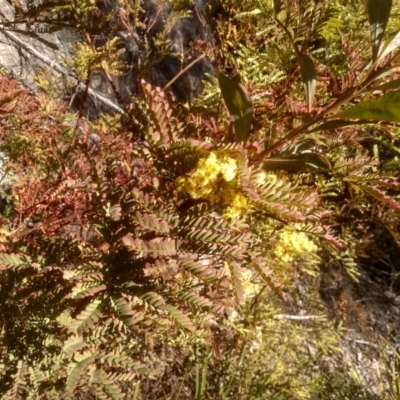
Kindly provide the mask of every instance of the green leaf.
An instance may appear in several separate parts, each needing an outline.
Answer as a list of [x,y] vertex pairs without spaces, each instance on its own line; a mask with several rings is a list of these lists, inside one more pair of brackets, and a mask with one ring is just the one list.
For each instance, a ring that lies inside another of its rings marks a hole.
[[327,171],[331,169],[331,165],[329,161],[323,154],[317,153],[305,153],[301,154],[294,154],[289,157],[285,157],[279,158],[280,157],[271,158],[264,160],[263,167],[264,170],[291,170],[289,171],[297,170],[310,170],[308,169],[323,171]]
[[388,54],[397,49],[400,45],[400,31],[397,31],[392,34],[391,34],[381,50],[378,58],[381,60],[385,58]]
[[299,54],[299,60],[301,71],[302,80],[304,84],[305,89],[308,112],[311,112],[312,108],[312,104],[314,97],[315,93],[316,81],[316,70],[314,64],[312,60],[308,55],[304,54]]
[[140,391],[140,385],[141,381],[137,381],[136,386],[135,384],[135,389],[133,397],[133,400],[138,400]]
[[380,91],[391,89],[400,89],[400,79],[396,79],[385,83],[373,88],[373,90],[382,90]]
[[377,71],[373,73],[371,77],[369,79],[371,83],[373,82],[391,75],[399,69],[399,67],[398,65],[394,65],[394,66],[389,67],[377,70]]
[[312,133],[322,131],[326,131],[336,129],[347,126],[355,125],[359,125],[363,123],[370,123],[367,121],[360,121],[354,122],[356,121],[338,120],[333,120],[324,123],[308,131],[307,133]]
[[372,59],[376,60],[387,24],[389,18],[392,5],[392,0],[368,0],[367,5],[370,27],[372,43]]
[[312,139],[309,138],[305,139],[299,140],[293,143],[286,147],[281,151],[279,152],[278,157],[279,158],[283,158],[290,157],[295,154],[302,154],[308,152],[312,152],[318,146],[317,142]]
[[377,99],[366,101],[358,104],[337,114],[335,117],[342,118],[375,120],[379,121],[400,122],[400,91],[396,91],[384,95]]
[[275,0],[273,1],[274,7],[275,15],[279,14],[283,9],[285,5],[284,2],[284,0]]
[[247,142],[252,122],[253,114],[253,109],[251,100],[249,95],[243,84],[234,80],[219,72],[218,73],[218,79],[222,95],[232,119],[237,139],[245,144]]

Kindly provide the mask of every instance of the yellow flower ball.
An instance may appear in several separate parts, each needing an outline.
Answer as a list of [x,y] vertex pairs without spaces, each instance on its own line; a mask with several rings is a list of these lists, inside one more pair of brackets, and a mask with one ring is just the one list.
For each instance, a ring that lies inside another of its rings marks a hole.
[[264,171],[261,171],[255,175],[255,182],[257,185],[272,184],[276,183],[277,179],[277,176],[274,174],[268,174]]
[[234,159],[226,156],[222,158],[220,166],[220,170],[224,180],[227,182],[229,182],[236,178],[237,172],[237,161]]
[[291,231],[286,228],[279,236],[278,242],[274,249],[274,253],[280,260],[286,263],[293,261],[295,257],[300,257],[306,253],[313,253],[317,251],[317,247],[314,242],[311,241],[304,232]]
[[240,188],[236,179],[238,170],[238,159],[239,153],[229,150],[219,150],[211,151],[200,159],[195,170],[190,173],[188,178],[178,178],[176,181],[178,191],[185,192],[189,194],[193,199],[197,199],[201,198],[207,200],[212,204],[221,204],[226,206],[224,217],[230,219],[234,219],[246,214],[248,206],[246,197],[240,192]]

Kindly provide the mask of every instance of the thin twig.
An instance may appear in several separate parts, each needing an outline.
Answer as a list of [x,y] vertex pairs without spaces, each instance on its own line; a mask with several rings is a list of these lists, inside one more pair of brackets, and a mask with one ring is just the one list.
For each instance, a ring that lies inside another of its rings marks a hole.
[[314,116],[304,123],[290,132],[284,137],[268,148],[264,150],[261,154],[262,158],[270,154],[286,142],[295,138],[301,134],[306,132],[308,128],[316,123],[321,121],[327,114],[334,111],[347,102],[357,96],[360,92],[355,88],[351,88],[351,89],[320,113]]
[[274,316],[274,319],[278,319],[297,320],[301,321],[306,320],[311,320],[320,319],[324,318],[322,316],[314,315],[307,315],[303,316],[295,315],[277,314],[279,315]]
[[[17,230],[12,233],[12,238],[19,239],[32,233],[36,231],[48,228],[53,226],[57,223],[66,223],[75,219],[80,216],[89,216],[91,212],[89,208],[85,210],[76,212],[74,214],[54,220],[49,221],[45,223],[40,222],[32,228],[26,228],[21,230]],[[22,223],[20,220],[20,227]]]
[[[348,341],[353,342],[357,344],[366,345],[374,348],[378,350],[381,350],[381,346],[378,346],[380,345],[368,341],[356,339],[347,339]],[[391,350],[385,349],[386,353],[393,356],[398,354],[396,352]]]
[[197,58],[189,64],[182,70],[171,80],[167,83],[167,85],[161,90],[165,90],[171,85],[183,74],[195,64],[207,55],[204,52],[202,55]]
[[78,117],[76,121],[75,129],[74,129],[70,145],[65,158],[67,158],[69,154],[69,151],[74,147],[78,133],[79,126],[82,119],[86,104],[89,90],[90,78],[90,72],[88,72],[88,76],[86,86],[85,84],[85,89],[83,98],[81,104]]
[[146,30],[146,34],[148,34],[155,24],[158,18],[161,11],[161,8],[159,8],[156,15],[153,20],[147,28]]

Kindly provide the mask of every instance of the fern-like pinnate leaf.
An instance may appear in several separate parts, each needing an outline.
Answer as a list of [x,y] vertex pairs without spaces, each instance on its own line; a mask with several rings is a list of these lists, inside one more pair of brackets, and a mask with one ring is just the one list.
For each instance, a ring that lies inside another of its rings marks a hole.
[[110,379],[104,371],[100,369],[96,369],[93,374],[92,381],[92,383],[102,386],[108,395],[112,400],[118,400],[123,399],[124,395],[124,393],[122,392],[120,387],[115,383],[113,379]]
[[111,206],[106,209],[107,215],[108,216],[114,221],[119,221],[121,217],[121,213],[122,209],[121,210],[121,205],[117,204],[116,204],[112,206]]
[[156,128],[154,138],[155,139],[159,138],[159,143],[166,143],[178,139],[178,135],[181,136],[184,130],[184,123],[176,118],[176,117],[171,104],[171,98],[158,87],[153,87],[143,81],[141,85],[147,101],[148,112],[151,112],[153,127]]
[[17,365],[17,369],[13,379],[13,384],[10,390],[7,392],[6,397],[7,400],[21,400],[25,397],[26,393],[26,385],[27,363],[22,360],[18,360]]
[[135,218],[135,215],[139,208],[146,212],[150,216],[154,215],[160,219],[164,222],[168,224],[169,227],[176,226],[177,218],[176,214],[172,212],[162,205],[157,202],[155,197],[150,195],[147,193],[142,191],[137,188],[134,188],[131,193],[132,196],[135,201],[135,205],[131,208],[130,212],[133,214],[133,218]]
[[301,210],[311,208],[315,203],[317,193],[307,193],[302,192],[301,194],[296,191],[296,186],[276,179],[276,182],[269,183],[260,188],[260,199],[254,203],[259,209],[264,210],[273,216],[275,215],[280,218],[287,219],[290,221],[304,222],[306,218]]
[[81,335],[73,335],[68,338],[64,344],[63,349],[63,351],[67,357],[71,357],[74,353],[82,350],[86,348],[87,347],[87,343],[86,343]]
[[193,323],[187,315],[176,307],[168,303],[165,307],[171,317],[183,328],[193,333],[196,329],[195,325]]
[[134,361],[132,358],[122,354],[109,353],[101,357],[105,363],[111,367],[118,368],[128,369],[147,376],[154,376],[154,371],[150,369],[144,364],[140,362]]
[[139,254],[146,255],[153,255],[154,257],[163,256],[172,256],[176,255],[176,244],[174,240],[168,239],[160,239],[151,242],[143,240],[128,235],[123,237],[122,241],[128,248],[135,251]]
[[273,272],[260,257],[252,257],[252,263],[253,267],[258,273],[264,282],[274,291],[276,295],[284,301],[286,300],[284,294],[280,288],[280,284],[275,280],[273,276]]
[[219,274],[214,270],[207,265],[207,261],[205,264],[201,261],[195,261],[189,258],[187,258],[180,261],[180,265],[185,269],[202,281],[206,283],[214,283],[218,282],[221,278],[220,274]]
[[13,253],[9,254],[5,253],[0,253],[0,268],[4,268],[17,269],[22,267],[26,267],[30,266],[31,263],[30,258],[23,254],[17,254]]
[[165,281],[168,281],[174,276],[178,273],[179,266],[176,260],[169,258],[161,258],[161,257],[153,262],[155,263],[146,263],[144,271],[145,276],[155,278],[153,279],[161,278]]
[[222,306],[217,306],[210,300],[204,297],[192,290],[190,291],[185,291],[182,293],[180,293],[180,298],[189,304],[196,308],[201,309],[205,311],[211,311],[215,313],[215,314],[219,314],[222,310]]
[[85,375],[84,374],[91,364],[93,364],[95,360],[95,356],[89,355],[77,363],[74,364],[68,376],[66,384],[66,392],[71,396],[73,396],[76,388],[81,380]]
[[149,229],[162,234],[167,234],[170,232],[170,228],[167,222],[163,220],[161,220],[155,217],[150,214],[145,214],[138,211],[137,210],[133,217],[135,221],[136,221],[142,226]]
[[30,380],[32,383],[35,389],[35,391],[34,395],[37,395],[39,391],[39,387],[40,383],[44,381],[46,377],[44,373],[40,370],[38,366],[32,366],[30,367],[29,368],[29,372]]
[[393,209],[393,210],[400,211],[400,203],[398,202],[382,190],[379,188],[375,186],[365,185],[361,185],[361,188],[384,204]]
[[242,274],[241,267],[239,263],[237,262],[232,261],[228,262],[229,272],[230,270],[231,281],[236,298],[238,302],[238,303],[242,303],[244,300],[244,296],[245,290],[244,290]]
[[167,311],[171,318],[177,322],[180,326],[192,332],[196,329],[194,325],[186,314],[173,305],[167,303],[163,297],[157,293],[148,291],[143,294],[139,297],[157,310],[162,310]]
[[144,317],[142,313],[133,311],[131,305],[121,296],[112,299],[112,302],[117,310],[118,314],[122,321],[129,329],[133,330],[137,329],[138,325],[137,324],[142,321]]
[[104,284],[96,284],[96,282],[92,282],[93,286],[89,286],[88,288],[82,290],[82,288],[75,288],[77,289],[75,293],[74,294],[74,298],[79,299],[87,297],[93,297],[99,293],[104,292],[107,288],[108,287]]
[[76,332],[81,333],[85,332],[93,327],[102,316],[102,312],[100,308],[102,301],[101,297],[96,299],[89,303],[84,310],[79,313],[69,328],[71,332]]
[[140,298],[150,305],[156,309],[164,310],[165,308],[165,299],[159,294],[151,291],[147,291],[139,296],[141,297]]

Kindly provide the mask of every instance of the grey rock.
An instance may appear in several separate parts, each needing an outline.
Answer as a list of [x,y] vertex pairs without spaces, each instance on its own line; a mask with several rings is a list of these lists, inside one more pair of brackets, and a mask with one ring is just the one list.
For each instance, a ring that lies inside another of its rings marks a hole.
[[[73,76],[62,64],[63,60],[72,54],[70,44],[81,40],[79,33],[72,30],[63,29],[52,33],[36,33],[44,40],[52,44],[52,46],[27,35],[0,29],[0,66],[17,78],[32,91],[38,91],[33,78],[38,71],[43,68],[50,73]],[[138,59],[143,56],[143,48],[140,44],[146,32],[133,26],[131,32],[119,32],[118,36],[123,40],[125,48],[124,58],[130,63],[131,67],[124,76],[112,77],[112,86],[104,76],[100,74],[92,78],[90,85],[90,97],[87,118],[96,118],[101,113],[123,112],[122,108],[118,106],[118,101],[130,102],[132,94],[137,91],[137,76],[135,76],[135,67]],[[196,0],[189,17],[178,20],[169,33],[169,38],[172,43],[172,48],[178,56],[168,56],[158,63],[152,66],[145,77],[147,81],[157,86],[164,87],[191,62],[199,55],[191,54],[190,45],[198,40],[211,41],[209,31],[204,19],[206,0]],[[177,100],[192,102],[202,89],[202,81],[206,73],[213,74],[213,68],[207,59],[203,58],[178,78],[170,87]],[[171,5],[153,0],[144,0],[142,6],[145,11],[143,21],[151,28],[148,33],[151,38],[162,32],[171,17]],[[77,82],[77,90],[68,90],[65,85],[65,101],[75,100],[72,102],[78,110],[84,95],[84,85]],[[0,20],[9,21],[13,20],[15,12],[12,0],[0,0]],[[115,10],[118,6],[118,2],[114,0],[107,0],[102,3],[101,10],[106,11]],[[28,26],[20,24],[17,29],[28,30]],[[115,95],[114,87],[117,91],[119,96]]]
[[[0,66],[16,78],[20,80],[26,87],[33,91],[37,90],[34,80],[35,74],[42,68],[46,68],[51,70],[51,67],[36,57],[31,53],[12,40],[12,36],[17,36],[28,46],[32,48],[55,63],[61,63],[67,56],[71,54],[69,43],[78,39],[76,33],[63,29],[59,31],[51,34],[47,33],[40,33],[39,36],[46,41],[52,44],[58,48],[57,50],[34,38],[27,35],[13,33],[7,30],[0,31]],[[14,18],[14,7],[6,0],[0,0],[0,20],[7,21],[12,21]],[[17,27],[22,30],[27,30],[26,25],[22,24]]]

